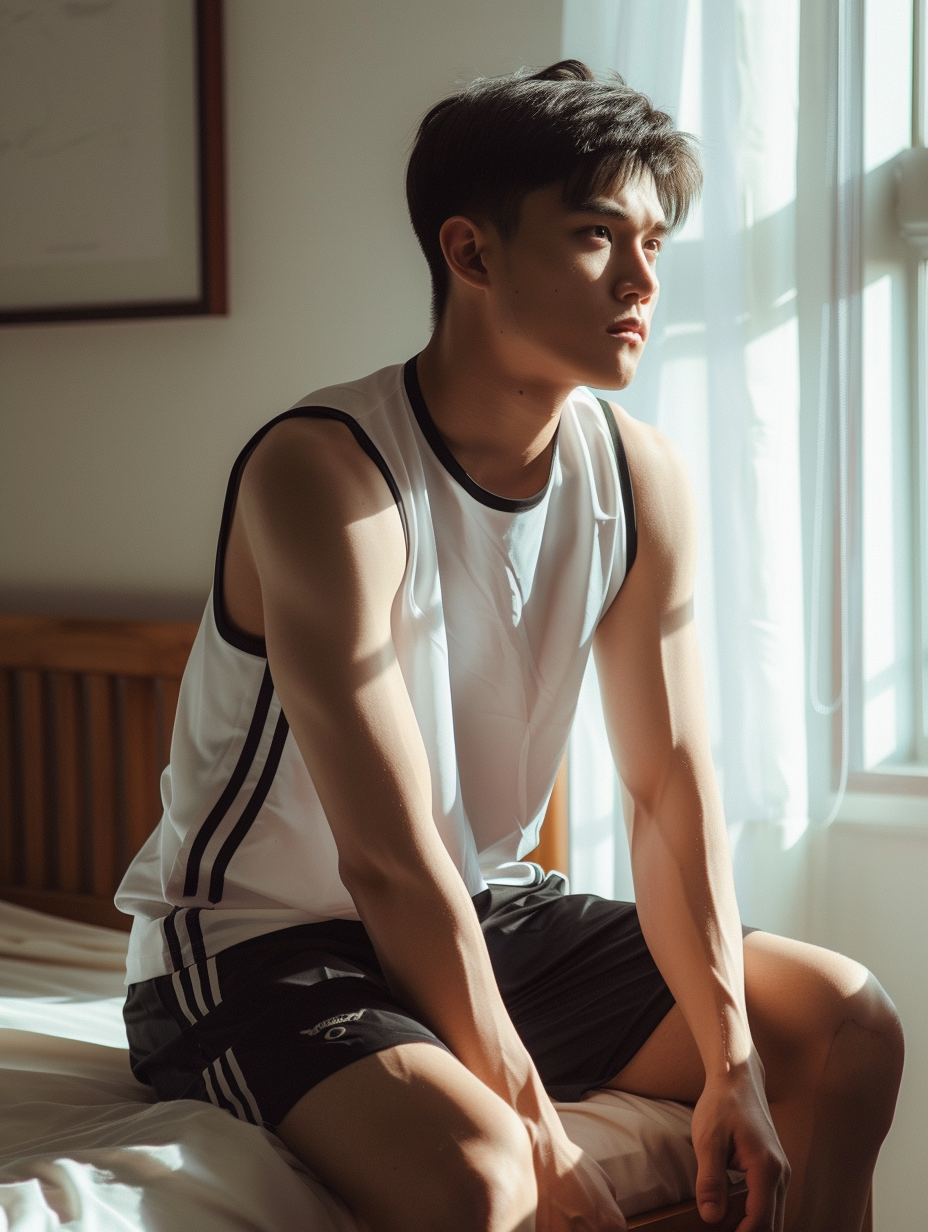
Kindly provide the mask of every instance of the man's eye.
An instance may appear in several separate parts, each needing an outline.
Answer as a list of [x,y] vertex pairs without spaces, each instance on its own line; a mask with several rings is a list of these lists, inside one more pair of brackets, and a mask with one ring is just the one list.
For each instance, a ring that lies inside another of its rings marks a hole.
[[601,225],[595,225],[586,229],[588,233],[592,234],[599,233],[603,234],[595,236],[598,238],[612,239],[608,227]]

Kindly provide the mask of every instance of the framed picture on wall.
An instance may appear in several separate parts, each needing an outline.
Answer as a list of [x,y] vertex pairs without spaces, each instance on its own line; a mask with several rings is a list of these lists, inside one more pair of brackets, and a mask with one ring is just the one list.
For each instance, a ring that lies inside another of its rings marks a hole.
[[18,0],[0,5],[0,324],[223,313],[227,312],[221,19],[221,0]]

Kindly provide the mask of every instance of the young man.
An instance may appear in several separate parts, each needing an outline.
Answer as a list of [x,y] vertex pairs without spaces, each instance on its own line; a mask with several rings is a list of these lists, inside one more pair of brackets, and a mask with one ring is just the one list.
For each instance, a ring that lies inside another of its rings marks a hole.
[[[600,1169],[567,1141],[549,1100],[604,1086],[693,1102],[700,1212],[709,1224],[724,1215],[728,1165],[746,1172],[750,1198],[741,1232],[859,1232],[873,1163],[892,1116],[902,1063],[902,1036],[893,1007],[871,974],[839,955],[754,931],[742,939],[719,796],[710,759],[691,606],[695,547],[694,512],[683,465],[667,441],[584,387],[626,387],[644,348],[658,293],[657,253],[699,188],[691,142],[622,82],[598,83],[574,60],[538,73],[477,82],[431,109],[420,128],[406,178],[412,220],[433,274],[433,335],[420,355],[357,381],[318,391],[256,435],[236,462],[223,515],[214,587],[182,686],[160,826],[128,871],[116,903],[134,916],[126,1013],[135,1072],[164,1098],[199,1097],[272,1129],[377,1232],[509,1232],[623,1229],[624,1221]],[[624,784],[638,907],[573,894],[519,860],[533,849],[592,648],[617,766]]]

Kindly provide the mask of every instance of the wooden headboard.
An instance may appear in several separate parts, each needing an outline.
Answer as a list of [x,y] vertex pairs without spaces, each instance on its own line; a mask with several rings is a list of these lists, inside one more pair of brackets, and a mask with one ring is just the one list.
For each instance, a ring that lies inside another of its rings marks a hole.
[[19,904],[91,923],[128,928],[130,920],[115,909],[112,897],[125,868],[160,817],[159,774],[167,760],[179,685],[197,627],[194,623],[81,620],[0,614],[0,897]]

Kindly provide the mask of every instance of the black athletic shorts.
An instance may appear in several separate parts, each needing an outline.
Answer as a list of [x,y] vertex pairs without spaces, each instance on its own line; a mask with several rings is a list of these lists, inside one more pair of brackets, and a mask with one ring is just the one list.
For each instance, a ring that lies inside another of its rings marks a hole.
[[[163,1099],[192,1098],[212,1102],[242,1118],[273,1130],[301,1097],[317,1083],[358,1059],[398,1044],[421,1041],[445,1048],[444,1043],[389,991],[365,927],[358,921],[335,920],[289,928],[248,940],[181,972],[130,985],[124,1011],[133,1073]],[[534,888],[492,886],[473,899],[501,994],[513,1022],[553,1099],[574,1100],[611,1080],[636,1053],[675,1003],[642,938],[635,905],[605,900],[591,894],[563,894],[564,880],[554,873]]]

